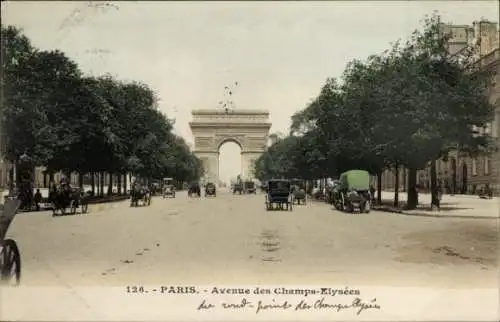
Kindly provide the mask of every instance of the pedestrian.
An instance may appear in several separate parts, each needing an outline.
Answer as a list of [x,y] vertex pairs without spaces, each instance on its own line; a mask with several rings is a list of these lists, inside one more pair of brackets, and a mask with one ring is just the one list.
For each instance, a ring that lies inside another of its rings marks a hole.
[[35,194],[34,197],[35,205],[36,207],[36,211],[40,211],[40,204],[42,200],[42,196],[40,190],[41,189],[37,189]]
[[370,187],[370,197],[372,202],[376,201],[375,200],[375,192],[376,190],[372,184]]
[[439,212],[440,210],[440,204],[442,197],[442,192],[443,194],[442,187],[439,183],[436,188],[437,204],[436,203],[437,209]]

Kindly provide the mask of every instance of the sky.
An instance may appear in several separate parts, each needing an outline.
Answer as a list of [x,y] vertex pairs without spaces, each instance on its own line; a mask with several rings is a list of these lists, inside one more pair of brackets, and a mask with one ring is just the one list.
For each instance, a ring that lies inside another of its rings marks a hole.
[[[139,80],[151,86],[160,96],[160,108],[167,116],[176,120],[175,132],[193,142],[188,124],[193,109],[216,108],[219,101],[224,98],[224,86],[239,83],[232,96],[237,109],[269,109],[272,125],[271,132],[287,132],[292,114],[306,106],[319,92],[327,77],[339,77],[348,62],[354,59],[363,59],[388,49],[391,43],[408,37],[420,24],[425,15],[437,10],[443,21],[463,25],[482,18],[499,22],[499,10],[497,1],[391,1],[255,2],[157,2],[139,1],[19,2],[2,2],[2,23],[20,26],[38,49],[60,49],[77,62],[86,74],[95,75],[109,73],[122,80]],[[223,149],[221,154],[220,175],[225,180],[239,173],[241,164],[237,145]]]

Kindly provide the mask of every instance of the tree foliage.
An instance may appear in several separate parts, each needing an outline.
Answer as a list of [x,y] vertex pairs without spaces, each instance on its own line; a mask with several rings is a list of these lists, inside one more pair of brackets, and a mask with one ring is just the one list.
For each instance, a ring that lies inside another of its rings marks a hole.
[[59,51],[45,51],[35,48],[21,30],[14,26],[1,26],[2,49],[2,108],[1,119],[2,149],[5,159],[15,163],[23,153],[27,153],[37,166],[46,166],[50,172],[60,171],[85,173],[104,172],[117,174],[132,173],[147,178],[173,177],[180,181],[197,179],[202,175],[201,162],[191,151],[183,139],[173,133],[173,122],[157,109],[157,98],[153,90],[145,84],[137,82],[126,83],[109,76],[99,77],[84,76],[75,62]]
[[376,175],[388,167],[397,168],[404,166],[411,170],[409,193],[415,193],[416,170],[425,168],[431,161],[447,156],[452,149],[459,149],[462,153],[475,154],[491,149],[491,142],[488,136],[478,133],[477,129],[483,127],[493,119],[494,106],[489,103],[486,93],[490,85],[491,75],[474,68],[473,57],[468,50],[456,55],[451,55],[447,46],[449,35],[442,33],[439,18],[435,15],[425,19],[423,29],[415,31],[405,43],[397,42],[388,50],[381,54],[371,56],[364,61],[356,60],[349,63],[339,79],[327,79],[318,96],[306,108],[292,115],[290,136],[268,149],[255,164],[261,178],[292,174],[305,179],[312,178],[337,177],[341,172],[351,169],[365,169]]

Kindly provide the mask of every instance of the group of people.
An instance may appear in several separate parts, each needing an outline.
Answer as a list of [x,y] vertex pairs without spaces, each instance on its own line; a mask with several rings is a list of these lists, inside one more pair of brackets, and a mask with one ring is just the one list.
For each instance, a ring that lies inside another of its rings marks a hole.
[[[31,210],[34,205],[36,210],[37,211],[41,210],[41,205],[43,198],[42,193],[38,187],[34,193],[33,183],[28,182],[22,182],[17,192],[18,197],[21,202],[20,208],[26,210]],[[63,178],[58,185],[54,182],[49,183],[49,194],[48,198],[49,202],[53,201],[59,193],[67,194],[69,196],[71,192],[71,187],[68,181]]]

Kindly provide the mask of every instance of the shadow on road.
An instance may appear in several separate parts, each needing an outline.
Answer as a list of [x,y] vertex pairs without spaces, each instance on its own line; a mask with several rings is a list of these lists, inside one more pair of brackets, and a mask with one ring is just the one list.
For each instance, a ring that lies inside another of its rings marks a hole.
[[475,264],[483,265],[482,269],[497,268],[499,259],[498,252],[499,230],[496,225],[467,222],[451,225],[449,229],[416,232],[404,235],[402,240],[406,240],[409,244],[402,245],[397,249],[399,257],[395,258],[401,262],[426,264],[430,263],[443,265],[448,264],[458,265]]
[[261,249],[264,253],[265,258],[262,258],[262,261],[267,262],[281,262],[281,258],[280,260],[275,253],[280,249],[280,238],[277,230],[263,230],[259,238]]

